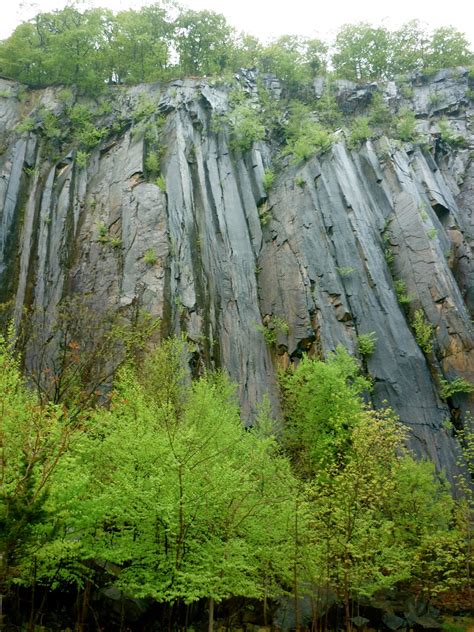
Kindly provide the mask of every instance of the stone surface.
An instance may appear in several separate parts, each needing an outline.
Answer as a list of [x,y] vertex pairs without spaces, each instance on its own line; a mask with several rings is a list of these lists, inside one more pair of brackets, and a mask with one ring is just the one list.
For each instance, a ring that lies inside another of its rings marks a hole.
[[[87,168],[80,168],[71,153],[52,164],[41,155],[41,141],[35,133],[18,134],[13,128],[26,113],[15,84],[1,80],[11,96],[0,98],[0,290],[2,300],[15,298],[18,314],[24,304],[41,306],[53,321],[58,300],[72,294],[89,295],[98,311],[120,310],[136,304],[162,318],[162,335],[184,331],[197,347],[197,366],[224,367],[238,384],[244,419],[251,420],[262,397],[267,394],[278,412],[276,370],[308,352],[323,357],[340,345],[357,354],[357,335],[376,332],[375,353],[363,365],[374,379],[374,404],[390,403],[411,430],[411,445],[419,454],[431,457],[440,468],[452,469],[456,456],[456,444],[444,421],[463,414],[470,402],[464,395],[447,404],[438,395],[439,377],[474,379],[471,320],[473,303],[472,255],[474,190],[472,155],[468,149],[437,148],[436,122],[430,119],[435,110],[445,111],[472,147],[472,107],[468,107],[466,71],[439,73],[430,83],[413,86],[413,103],[429,141],[423,149],[381,138],[349,152],[341,135],[332,150],[299,166],[286,162],[268,196],[262,185],[264,170],[272,165],[273,148],[261,141],[244,154],[230,150],[228,130],[213,127],[212,114],[225,112],[228,101],[227,89],[188,79],[165,86],[138,86],[114,90],[114,115],[126,120],[122,131],[92,152]],[[144,178],[145,138],[129,129],[135,105],[145,97],[156,103],[156,112],[164,115],[166,147],[162,168],[167,192]],[[378,87],[337,83],[337,97],[350,112],[363,110]],[[415,309],[421,309],[434,328],[434,351],[426,357],[419,348],[409,321]],[[288,332],[279,329],[275,350],[268,347],[261,332],[262,324],[270,326],[277,317],[288,325]],[[407,105],[394,82],[380,88],[392,108]],[[403,279],[412,302],[408,317],[398,302],[394,282]],[[56,108],[54,89],[31,95],[30,106],[42,102]],[[254,72],[248,71],[239,78],[250,96],[256,95]],[[263,78],[278,99],[279,85],[270,77]],[[315,82],[315,91],[322,94],[325,82]],[[146,262],[146,252],[153,253],[154,263]]]

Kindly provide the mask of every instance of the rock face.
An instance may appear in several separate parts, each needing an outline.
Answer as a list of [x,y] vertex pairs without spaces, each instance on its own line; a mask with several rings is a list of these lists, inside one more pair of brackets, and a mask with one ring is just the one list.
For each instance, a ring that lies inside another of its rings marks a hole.
[[[415,110],[426,144],[418,146],[382,138],[348,150],[342,132],[331,150],[298,166],[285,158],[269,194],[263,189],[263,175],[275,159],[275,148],[261,140],[246,152],[234,151],[226,126],[216,129],[214,118],[228,109],[228,90],[193,80],[178,81],[165,87],[112,88],[109,124],[120,117],[122,125],[91,153],[86,167],[72,151],[51,162],[38,129],[16,132],[15,125],[30,111],[42,104],[53,110],[60,107],[56,91],[50,89],[26,94],[12,82],[0,80],[0,287],[1,301],[14,299],[18,314],[24,305],[39,306],[53,319],[58,302],[67,295],[89,295],[98,312],[137,304],[161,318],[163,334],[182,331],[197,345],[195,364],[224,367],[238,384],[244,417],[249,420],[265,393],[278,411],[275,369],[299,358],[306,351],[324,356],[340,344],[356,355],[358,335],[376,332],[375,352],[362,362],[374,381],[373,403],[389,402],[411,430],[411,444],[419,454],[431,457],[439,468],[452,469],[456,456],[456,443],[444,420],[458,421],[470,404],[462,393],[444,401],[439,396],[439,377],[473,379],[474,361],[470,314],[474,303],[471,258],[474,191],[472,104],[465,70],[442,72],[427,84],[412,83],[409,100],[395,85],[361,87],[342,82],[337,97],[352,112],[364,107],[378,91],[392,110],[409,105]],[[144,179],[147,136],[132,124],[137,104],[146,97],[166,119],[163,135],[167,144],[161,170],[167,188]],[[433,327],[433,352],[422,353],[410,324],[417,309]],[[452,128],[466,140],[460,149],[443,144],[437,119],[440,113],[448,117]],[[396,281],[412,302],[405,311],[397,298]],[[248,94],[256,93],[249,73],[240,80]],[[277,82],[265,78],[276,99],[281,94]],[[277,342],[269,347],[262,332],[266,326]],[[323,82],[315,82],[315,95],[322,94]]]

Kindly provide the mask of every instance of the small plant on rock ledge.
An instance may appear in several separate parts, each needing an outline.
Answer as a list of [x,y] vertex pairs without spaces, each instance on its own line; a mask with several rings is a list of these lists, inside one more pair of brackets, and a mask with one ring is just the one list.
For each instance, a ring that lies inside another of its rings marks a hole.
[[374,331],[365,334],[361,334],[357,337],[357,341],[358,351],[361,356],[365,358],[371,356],[374,352],[377,339],[376,335]]
[[405,307],[409,306],[412,300],[412,298],[407,294],[407,290],[406,283],[402,280],[395,280],[395,290],[399,304]]
[[355,273],[355,269],[349,266],[340,266],[342,267],[337,267],[336,269],[340,276],[344,278],[350,276],[354,271]]
[[279,334],[289,334],[289,326],[284,320],[277,316],[272,316],[269,322],[265,325],[257,325],[256,330],[263,334],[266,342],[272,348],[276,347],[277,339]]
[[156,253],[153,249],[149,249],[144,253],[143,260],[146,265],[152,266],[155,265],[158,261],[158,257]]
[[474,392],[474,385],[463,378],[459,376],[450,381],[440,378],[440,395],[443,399],[447,399],[452,396],[456,394],[469,394]]
[[427,354],[431,353],[433,349],[433,340],[434,326],[427,322],[421,309],[415,310],[412,326],[415,334],[415,338],[419,346],[424,353]]
[[268,169],[264,171],[262,182],[263,189],[267,194],[269,190],[270,190],[274,182],[275,178],[275,173],[271,170]]
[[98,241],[103,244],[108,243],[109,239],[108,229],[104,222],[100,221],[97,225],[98,237]]
[[156,180],[156,184],[160,189],[163,193],[166,193],[166,182],[164,177],[162,174],[158,176]]

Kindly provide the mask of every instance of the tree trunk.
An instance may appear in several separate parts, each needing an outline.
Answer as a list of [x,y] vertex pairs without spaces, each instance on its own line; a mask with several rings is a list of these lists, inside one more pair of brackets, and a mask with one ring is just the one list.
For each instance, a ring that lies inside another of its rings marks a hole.
[[212,597],[210,597],[209,600],[209,617],[208,628],[208,632],[213,632],[214,622],[214,601]]

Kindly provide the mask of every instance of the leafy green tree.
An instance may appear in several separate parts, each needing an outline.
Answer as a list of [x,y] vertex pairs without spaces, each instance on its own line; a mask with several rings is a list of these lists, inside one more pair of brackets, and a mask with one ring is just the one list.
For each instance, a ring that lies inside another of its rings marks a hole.
[[290,578],[291,559],[288,533],[295,483],[287,460],[278,454],[275,438],[243,429],[233,388],[222,375],[211,375],[191,384],[182,366],[186,351],[182,344],[171,341],[164,344],[138,371],[130,368],[123,369],[108,411],[99,409],[94,415],[88,432],[76,447],[73,455],[55,477],[56,486],[50,497],[51,507],[61,508],[62,527],[37,559],[41,581],[46,582],[52,575],[79,582],[94,558],[113,563],[120,569],[111,581],[128,594],[170,603],[181,601],[189,603],[205,598],[214,603],[232,596],[262,598],[280,593],[282,583]]
[[180,14],[176,22],[177,29],[174,44],[179,55],[179,64],[183,73],[198,76],[219,74],[227,68],[233,56],[235,47],[234,40],[235,36],[234,31],[229,25],[223,15],[210,11],[193,11],[189,10]]
[[325,476],[329,468],[338,462],[349,448],[351,431],[363,416],[363,401],[361,395],[371,387],[369,381],[359,375],[359,366],[355,360],[341,347],[324,362],[320,360],[305,358],[289,372],[281,376],[280,382],[284,401],[286,442],[289,450],[294,458],[297,470],[305,477]]
[[[55,473],[66,457],[71,443],[77,434],[78,426],[71,423],[62,407],[51,404],[41,405],[36,395],[27,388],[20,373],[19,362],[13,351],[13,343],[0,335],[0,595],[8,595],[13,585],[21,580],[24,569],[44,542],[42,525],[49,520],[53,520],[54,515],[48,508],[48,499]],[[10,341],[14,331],[10,328]]]
[[139,11],[131,10],[119,12],[115,18],[115,22],[109,49],[110,63],[116,81],[130,83],[150,82],[159,79],[166,78],[170,65],[170,44],[174,34],[174,28],[170,14],[169,3],[162,2],[142,7]]
[[403,74],[411,74],[422,70],[426,63],[426,58],[428,50],[429,36],[418,20],[413,20],[406,23],[392,34],[391,55],[391,59],[390,66],[392,75]]
[[90,93],[100,91],[108,77],[108,69],[105,63],[103,51],[112,26],[112,15],[109,11],[101,9],[93,9],[81,12],[72,5],[59,11],[38,14],[31,22],[20,25],[8,40],[2,43],[0,58],[2,72],[19,80],[35,86],[56,85],[77,85],[80,91]]
[[468,41],[465,34],[452,27],[448,26],[439,28],[433,31],[430,42],[430,49],[426,61],[427,66],[435,69],[448,68],[472,64],[473,60],[473,55],[470,49]]
[[284,35],[266,46],[260,53],[258,66],[264,72],[273,74],[283,82],[283,86],[290,95],[294,95],[307,86],[315,75],[326,71],[326,60],[328,48],[325,43],[317,39],[311,39],[293,35]]
[[335,42],[335,51],[332,57],[332,61],[336,75],[354,81],[363,80],[374,80],[387,77],[389,68],[390,40],[390,33],[382,27],[373,27],[367,23],[360,23],[353,25],[344,25],[337,34]]

